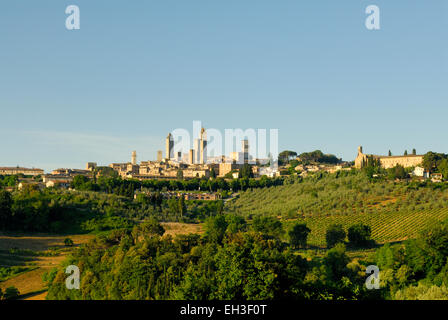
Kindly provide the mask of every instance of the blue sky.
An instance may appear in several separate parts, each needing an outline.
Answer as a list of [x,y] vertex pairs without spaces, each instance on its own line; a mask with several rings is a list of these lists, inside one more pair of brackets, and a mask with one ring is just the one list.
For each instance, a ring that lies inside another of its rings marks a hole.
[[[318,149],[353,161],[358,145],[363,145],[366,152],[384,154],[390,149],[397,155],[416,148],[419,153],[429,151],[448,152],[447,108],[448,35],[447,0],[420,1],[406,0],[387,1],[333,0],[293,1],[239,0],[217,1],[204,0],[114,1],[86,0],[0,1],[0,166],[40,167],[46,170],[62,167],[83,167],[88,160],[104,164],[129,161],[131,151],[136,149],[140,160],[156,159],[156,150],[164,148],[164,139],[168,132],[177,128],[192,130],[192,120],[201,120],[204,126],[223,130],[227,128],[279,128],[279,148],[302,152]],[[72,4],[80,6],[81,30],[68,31],[65,27],[65,8]],[[371,31],[365,28],[365,8],[372,3],[380,8],[381,30]]]

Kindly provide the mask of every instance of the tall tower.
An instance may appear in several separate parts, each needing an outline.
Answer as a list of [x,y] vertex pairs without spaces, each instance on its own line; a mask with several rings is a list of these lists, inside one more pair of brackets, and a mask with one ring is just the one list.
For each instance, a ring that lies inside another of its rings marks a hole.
[[200,163],[200,150],[201,140],[199,139],[195,139],[194,142],[194,154],[193,163],[197,164]]
[[136,165],[137,163],[137,155],[136,151],[133,151],[132,154],[131,161],[132,165]]
[[242,148],[243,158],[244,164],[248,163],[249,157],[249,141],[247,140],[242,140]]
[[190,149],[189,152],[188,162],[190,165],[194,164],[194,150],[192,149]]
[[207,141],[206,132],[204,128],[201,129],[200,140],[200,164],[205,164],[207,161]]
[[174,141],[173,141],[171,133],[169,133],[166,139],[166,154],[165,158],[168,160],[174,157],[173,150],[174,145]]
[[163,155],[162,150],[158,150],[157,153],[157,161],[160,162],[162,161],[163,157]]

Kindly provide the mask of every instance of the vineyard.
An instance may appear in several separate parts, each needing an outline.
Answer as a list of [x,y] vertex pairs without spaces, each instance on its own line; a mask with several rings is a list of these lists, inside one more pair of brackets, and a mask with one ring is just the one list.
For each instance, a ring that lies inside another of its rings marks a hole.
[[358,223],[363,223],[369,225],[372,230],[372,238],[379,243],[398,241],[417,237],[421,231],[436,224],[441,221],[448,219],[448,208],[442,208],[419,212],[392,212],[386,213],[380,212],[368,214],[333,215],[326,217],[322,216],[310,217],[303,220],[311,230],[311,232],[308,237],[308,244],[316,246],[325,246],[325,233],[328,226],[334,223],[341,224],[346,231],[352,225]]
[[241,192],[235,200],[227,202],[225,208],[227,212],[241,215],[250,219],[256,216],[271,216],[280,218],[285,224],[287,230],[293,222],[301,221],[306,223],[311,232],[308,237],[308,244],[316,246],[325,247],[325,234],[328,227],[332,224],[341,224],[347,231],[350,226],[358,223],[362,223],[370,226],[372,230],[372,239],[379,243],[398,241],[417,237],[421,231],[448,218],[448,188],[431,185],[419,185],[412,182],[399,182],[382,180],[376,181],[370,181],[363,173],[354,171],[337,174],[317,175],[280,186]]

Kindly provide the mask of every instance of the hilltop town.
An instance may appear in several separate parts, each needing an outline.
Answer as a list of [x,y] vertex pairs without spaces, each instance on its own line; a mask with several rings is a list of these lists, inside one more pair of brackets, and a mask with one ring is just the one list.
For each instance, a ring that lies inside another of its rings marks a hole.
[[133,150],[130,162],[112,163],[105,167],[98,166],[96,162],[87,162],[85,169],[65,168],[58,168],[46,174],[44,170],[36,168],[12,167],[0,167],[0,176],[19,176],[19,188],[26,183],[36,184],[42,187],[52,187],[69,188],[75,176],[81,175],[92,178],[99,170],[110,169],[123,179],[134,179],[142,181],[155,179],[178,180],[199,179],[220,178],[235,179],[241,176],[242,167],[247,167],[250,172],[250,177],[257,178],[264,176],[271,178],[294,174],[304,177],[311,173],[322,171],[332,173],[343,170],[362,169],[372,162],[385,169],[389,169],[399,166],[406,168],[412,168],[411,176],[424,179],[430,179],[435,182],[443,181],[443,175],[438,172],[431,172],[423,167],[424,155],[417,155],[414,148],[413,153],[396,156],[391,154],[387,156],[364,154],[362,146],[358,147],[358,153],[356,159],[351,162],[343,161],[332,155],[324,155],[320,150],[300,155],[292,151],[284,151],[279,154],[278,162],[271,163],[272,159],[254,159],[249,153],[249,140],[241,140],[241,151],[233,152],[226,156],[211,157],[207,156],[207,141],[205,129],[201,129],[200,139],[194,140],[194,148],[190,149],[188,153],[174,152],[174,144],[171,132],[166,138],[165,144],[166,148],[164,154],[161,149],[157,151],[157,160],[137,162],[137,152]]

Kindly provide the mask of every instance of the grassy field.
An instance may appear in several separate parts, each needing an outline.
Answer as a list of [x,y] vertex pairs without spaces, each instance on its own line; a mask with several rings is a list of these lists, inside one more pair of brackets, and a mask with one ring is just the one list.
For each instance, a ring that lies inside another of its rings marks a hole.
[[187,234],[192,233],[201,234],[204,232],[203,229],[203,224],[191,224],[172,222],[167,222],[165,223],[161,223],[165,230],[165,236],[168,235],[174,236],[178,234]]
[[55,236],[42,234],[36,235],[27,235],[15,236],[0,234],[0,267],[4,267],[21,266],[29,268],[29,271],[18,274],[4,281],[0,282],[0,288],[4,289],[11,286],[17,287],[23,299],[41,300],[45,299],[46,289],[42,280],[42,275],[52,268],[60,264],[65,258],[72,248],[68,248],[64,246],[64,239],[68,237],[74,241],[74,245],[77,246],[88,241],[94,236],[92,235],[83,235]]
[[[46,272],[59,265],[73,248],[66,247],[63,240],[68,237],[73,240],[75,247],[87,242],[95,236],[93,235],[79,235],[57,236],[42,234],[12,236],[0,233],[0,268],[19,266],[27,268],[27,270],[14,275],[4,281],[0,281],[0,289],[4,289],[11,286],[17,287],[21,295],[21,299],[28,300],[44,300],[46,295],[46,289],[42,280],[42,275]],[[190,224],[170,222],[162,224],[166,231],[164,235],[169,235],[174,236],[178,234],[198,233],[199,234],[203,233],[202,224]]]

